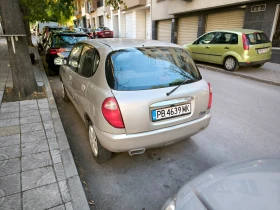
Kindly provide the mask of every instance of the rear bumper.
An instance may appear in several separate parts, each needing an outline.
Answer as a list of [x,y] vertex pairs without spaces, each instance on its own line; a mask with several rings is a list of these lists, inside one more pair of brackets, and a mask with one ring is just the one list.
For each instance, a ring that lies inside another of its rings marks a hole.
[[250,66],[254,65],[263,64],[269,61],[269,59],[260,61],[248,62],[239,62],[239,65],[242,66]]
[[123,152],[135,149],[146,148],[152,148],[156,147],[165,146],[187,138],[201,131],[206,128],[209,124],[211,119],[211,112],[201,118],[182,124],[162,129],[146,132],[134,134],[110,134],[102,131],[95,126],[95,131],[98,138],[100,142],[104,147],[110,151],[115,152]]

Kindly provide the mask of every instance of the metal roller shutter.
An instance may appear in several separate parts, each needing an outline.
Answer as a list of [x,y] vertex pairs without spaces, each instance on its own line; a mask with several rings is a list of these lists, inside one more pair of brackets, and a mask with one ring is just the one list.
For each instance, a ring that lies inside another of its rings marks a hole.
[[172,20],[163,20],[158,22],[157,37],[158,40],[167,42],[171,42],[171,34]]
[[198,16],[194,16],[190,17],[185,17],[179,18],[178,25],[178,37],[177,42],[179,45],[183,45],[189,43],[191,43],[196,40],[197,36],[198,28],[198,23],[199,19]]
[[212,14],[209,14],[207,18],[207,25],[206,30],[207,32],[222,29],[242,28],[243,28],[244,17],[245,15],[245,10],[241,9],[243,10],[237,10],[228,12],[224,12]]

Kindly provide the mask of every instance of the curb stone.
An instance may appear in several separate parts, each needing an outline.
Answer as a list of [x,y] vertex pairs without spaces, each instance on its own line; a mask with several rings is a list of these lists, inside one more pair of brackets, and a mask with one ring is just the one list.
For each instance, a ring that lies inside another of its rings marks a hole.
[[[51,114],[54,125],[55,132],[58,142],[61,154],[62,164],[65,172],[66,178],[66,182],[68,186],[69,192],[70,193],[73,210],[89,210],[88,204],[82,184],[79,176],[77,170],[70,148],[60,117],[58,111],[50,85],[44,69],[42,61],[37,49],[35,47],[35,57],[38,58],[39,63],[39,67],[45,86]],[[55,126],[58,125],[58,127]]]
[[256,81],[272,85],[279,86],[280,86],[280,83],[271,81],[258,78],[251,76],[246,75],[238,73],[239,72],[230,72],[216,67],[204,65],[205,64],[196,64],[198,68],[199,67],[200,68],[209,70],[222,73],[230,75],[239,77],[247,79]]

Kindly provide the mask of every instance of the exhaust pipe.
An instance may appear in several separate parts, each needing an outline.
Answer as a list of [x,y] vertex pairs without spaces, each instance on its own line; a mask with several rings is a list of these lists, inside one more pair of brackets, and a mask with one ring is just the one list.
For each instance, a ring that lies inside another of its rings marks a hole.
[[128,151],[129,155],[131,156],[143,154],[145,152],[145,148],[139,148],[141,149],[136,149]]

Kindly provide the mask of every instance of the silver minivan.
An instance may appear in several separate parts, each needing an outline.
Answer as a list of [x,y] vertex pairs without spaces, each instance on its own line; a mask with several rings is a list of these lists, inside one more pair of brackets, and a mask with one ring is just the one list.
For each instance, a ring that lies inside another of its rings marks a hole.
[[97,162],[102,162],[111,158],[112,152],[121,152],[128,151],[130,155],[143,154],[147,148],[151,148],[169,145],[189,137],[203,130],[209,125],[211,117],[212,91],[210,84],[203,80],[195,64],[186,50],[174,44],[151,40],[113,39],[85,40],[76,44],[60,69],[60,74],[63,86],[63,97],[65,101],[72,101],[88,128],[90,144],[95,158]]

